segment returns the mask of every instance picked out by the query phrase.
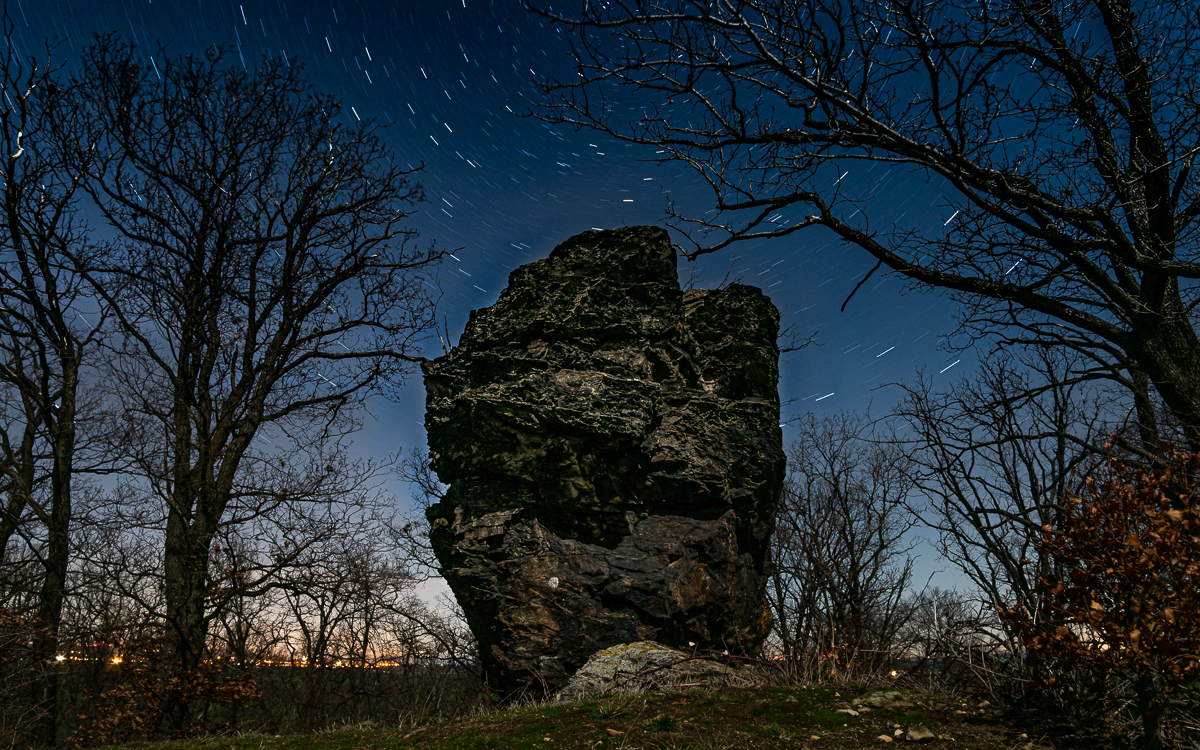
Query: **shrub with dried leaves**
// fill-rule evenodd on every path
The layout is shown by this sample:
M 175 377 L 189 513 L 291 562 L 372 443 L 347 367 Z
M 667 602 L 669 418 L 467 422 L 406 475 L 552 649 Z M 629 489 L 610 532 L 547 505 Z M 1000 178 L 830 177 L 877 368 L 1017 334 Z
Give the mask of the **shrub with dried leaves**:
M 92 714 L 79 714 L 79 726 L 68 738 L 69 745 L 78 746 L 114 744 L 141 739 L 153 739 L 159 735 L 164 716 L 164 706 L 177 701 L 182 703 L 205 702 L 212 704 L 247 706 L 250 700 L 258 695 L 253 674 L 248 672 L 231 673 L 219 664 L 205 663 L 197 670 L 181 671 L 171 670 L 173 665 L 163 658 L 161 644 L 155 642 L 126 657 L 121 664 L 122 678 L 117 686 L 102 693 Z M 219 729 L 203 721 L 188 726 L 187 734 L 199 734 Z
M 1061 563 L 1064 576 L 1041 575 L 1035 592 L 1041 596 L 1041 610 L 1008 609 L 1002 614 L 1022 632 L 1030 665 L 1040 677 L 1035 684 L 1047 688 L 1068 688 L 1093 697 L 1105 697 L 1118 682 L 1127 681 L 1134 698 L 1134 709 L 1143 726 L 1145 749 L 1163 748 L 1163 729 L 1173 692 L 1200 682 L 1200 503 L 1200 456 L 1178 453 L 1169 457 L 1167 468 L 1156 470 L 1111 459 L 1087 482 L 1080 497 L 1068 499 L 1059 528 L 1045 527 L 1035 546 Z

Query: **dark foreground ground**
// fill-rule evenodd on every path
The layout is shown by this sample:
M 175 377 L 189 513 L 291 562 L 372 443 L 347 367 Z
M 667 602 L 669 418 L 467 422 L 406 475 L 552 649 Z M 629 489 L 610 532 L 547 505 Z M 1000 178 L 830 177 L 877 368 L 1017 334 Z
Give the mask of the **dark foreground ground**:
M 908 706 L 861 711 L 855 716 L 837 710 L 851 708 L 850 701 L 873 692 L 865 688 L 758 687 L 754 688 L 665 692 L 626 697 L 608 697 L 576 703 L 532 705 L 397 729 L 357 729 L 310 735 L 221 737 L 154 744 L 156 750 L 498 750 L 534 748 L 684 750 L 739 750 L 743 748 L 806 748 L 829 750 L 895 747 L 948 748 L 978 750 L 1037 750 L 1059 747 L 1084 747 L 1095 750 L 1113 745 L 1083 728 L 1063 726 L 1036 713 L 1004 714 L 979 701 L 903 690 Z M 919 723 L 935 736 L 920 743 L 906 741 L 909 730 Z

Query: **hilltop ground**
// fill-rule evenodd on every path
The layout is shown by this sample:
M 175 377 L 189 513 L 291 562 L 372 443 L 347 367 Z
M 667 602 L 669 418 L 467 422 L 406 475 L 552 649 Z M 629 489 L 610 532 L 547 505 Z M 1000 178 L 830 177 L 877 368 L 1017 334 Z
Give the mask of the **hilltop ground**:
M 156 744 L 162 750 L 514 750 L 541 748 L 592 750 L 726 750 L 760 748 L 850 750 L 905 745 L 934 749 L 1007 750 L 1038 750 L 1074 746 L 1097 750 L 1107 743 L 1075 727 L 1060 727 L 1033 714 L 1003 715 L 983 701 L 905 690 L 899 706 L 861 711 L 852 702 L 875 692 L 866 688 L 835 688 L 795 686 L 688 690 L 602 698 L 573 703 L 550 703 L 512 708 L 422 725 L 383 730 L 362 728 L 313 735 L 220 737 Z M 934 735 L 921 743 L 907 741 L 909 730 L 920 724 Z

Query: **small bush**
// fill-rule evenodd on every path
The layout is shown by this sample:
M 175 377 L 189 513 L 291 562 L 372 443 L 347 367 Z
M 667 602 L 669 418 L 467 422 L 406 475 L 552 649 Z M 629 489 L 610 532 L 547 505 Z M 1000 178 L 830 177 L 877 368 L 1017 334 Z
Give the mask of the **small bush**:
M 1110 459 L 1095 478 L 1087 479 L 1082 497 L 1067 500 L 1060 528 L 1043 527 L 1044 536 L 1034 541 L 1039 551 L 1055 559 L 1066 573 L 1061 577 L 1043 574 L 1035 591 L 1042 597 L 1041 611 L 1007 610 L 1004 616 L 1022 632 L 1028 652 L 1028 664 L 1038 672 L 1034 687 L 1053 692 L 1065 704 L 1074 695 L 1093 701 L 1122 700 L 1122 685 L 1132 698 L 1134 715 L 1142 721 L 1144 748 L 1154 750 L 1163 747 L 1163 724 L 1179 691 L 1200 681 L 1200 480 L 1200 456 L 1176 453 L 1165 469 L 1155 470 Z

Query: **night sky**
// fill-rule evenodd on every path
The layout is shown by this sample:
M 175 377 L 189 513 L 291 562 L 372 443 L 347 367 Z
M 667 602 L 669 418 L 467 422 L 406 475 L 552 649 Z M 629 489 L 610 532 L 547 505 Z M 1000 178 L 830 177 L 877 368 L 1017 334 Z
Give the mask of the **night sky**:
M 517 0 L 341 0 L 332 3 L 289 0 L 19 0 L 9 5 L 19 51 L 41 57 L 45 40 L 63 40 L 54 56 L 69 66 L 96 33 L 115 31 L 156 64 L 163 54 L 202 53 L 214 44 L 227 46 L 232 64 L 257 65 L 265 56 L 303 65 L 312 84 L 342 99 L 346 118 L 371 118 L 387 126 L 384 135 L 402 160 L 425 169 L 419 176 L 428 194 L 411 223 L 428 240 L 455 253 L 440 269 L 441 301 L 453 338 L 459 336 L 470 310 L 494 304 L 513 268 L 548 255 L 554 246 L 585 229 L 662 223 L 668 195 L 694 214 L 712 208 L 712 194 L 684 165 L 653 163 L 654 149 L 620 143 L 592 132 L 576 132 L 520 117 L 538 97 L 534 77 L 566 71 L 569 63 L 558 33 L 522 10 Z M 772 242 L 736 246 L 692 264 L 680 260 L 681 278 L 697 275 L 697 286 L 717 286 L 726 275 L 765 290 L 802 337 L 819 330 L 818 345 L 783 356 L 781 388 L 785 421 L 807 412 L 866 411 L 882 417 L 899 391 L 886 383 L 913 379 L 922 367 L 941 385 L 970 370 L 976 356 L 944 350 L 942 338 L 954 327 L 954 305 L 939 294 L 903 293 L 904 281 L 876 274 L 842 312 L 839 306 L 872 264 L 866 254 L 817 229 Z M 935 231 L 951 214 L 918 178 L 895 173 L 848 175 L 847 183 L 875 190 L 874 222 L 899 217 Z M 374 403 L 374 416 L 356 442 L 356 450 L 379 456 L 423 444 L 423 391 L 418 374 L 410 382 L 400 403 Z M 425 354 L 441 354 L 435 338 Z M 796 433 L 785 427 L 785 441 Z

